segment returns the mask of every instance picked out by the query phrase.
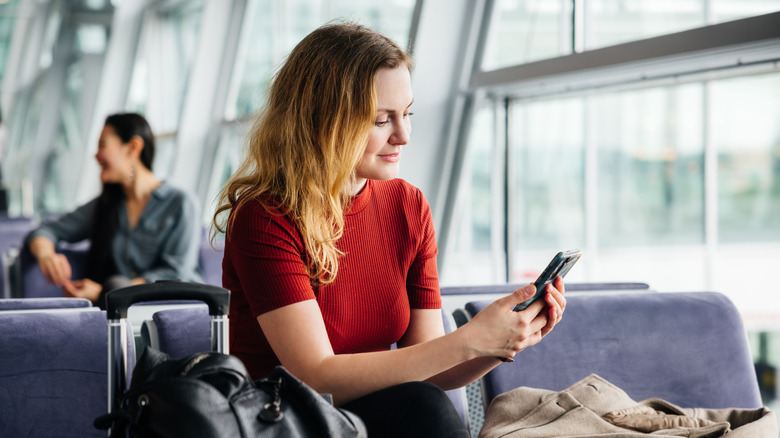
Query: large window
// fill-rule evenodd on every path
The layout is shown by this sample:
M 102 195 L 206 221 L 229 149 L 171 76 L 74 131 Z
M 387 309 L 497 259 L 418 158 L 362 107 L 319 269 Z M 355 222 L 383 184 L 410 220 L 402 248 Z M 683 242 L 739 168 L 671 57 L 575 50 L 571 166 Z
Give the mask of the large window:
M 765 42 L 728 54 L 734 62 L 724 63 L 724 48 L 717 48 L 717 62 L 696 51 L 685 64 L 679 54 L 629 64 L 613 58 L 602 72 L 577 70 L 591 49 L 691 29 L 700 38 L 720 28 L 702 25 L 780 9 L 780 3 L 769 1 L 742 2 L 710 1 L 653 2 L 592 0 L 575 1 L 569 11 L 562 2 L 495 1 L 483 59 L 472 80 L 473 87 L 491 98 L 492 118 L 501 119 L 500 109 L 506 108 L 506 129 L 489 137 L 483 133 L 466 143 L 464 167 L 442 272 L 443 284 L 531 281 L 555 251 L 579 246 L 586 253 L 570 281 L 644 281 L 659 290 L 718 290 L 727 293 L 751 321 L 765 310 L 761 276 L 745 276 L 744 272 L 770 272 L 772 255 L 780 249 L 780 104 L 780 75 L 777 71 L 778 50 L 769 51 Z M 560 58 L 546 61 L 523 55 L 516 41 L 539 37 L 528 33 L 510 38 L 508 20 L 530 20 L 555 9 L 575 23 L 570 48 L 546 52 Z M 502 142 L 482 143 L 507 138 L 506 179 L 486 185 L 478 176 L 485 166 L 476 156 L 496 156 Z M 565 19 L 545 24 L 548 49 L 565 28 Z M 479 219 L 485 200 L 502 203 L 489 209 L 506 221 Z M 599 49 L 597 61 L 627 53 L 624 47 Z M 539 71 L 560 69 L 567 63 L 577 68 L 554 75 L 525 76 Z M 578 39 L 584 43 L 582 58 L 569 57 Z M 489 251 L 484 248 L 486 239 L 473 239 L 474 230 L 491 237 Z M 508 62 L 518 64 L 499 72 L 489 70 Z M 488 266 L 507 266 L 503 277 Z M 649 39 L 640 44 L 644 50 L 661 39 Z M 532 31 L 531 21 L 513 31 Z M 751 21 L 769 25 L 764 16 Z M 478 264 L 464 255 L 478 254 Z M 576 8 L 584 8 L 584 17 L 576 16 Z
M 538 102 L 526 104 L 517 103 L 512 105 L 511 109 L 509 146 L 514 156 L 514 173 L 511 183 L 515 188 L 512 202 L 516 207 L 510 213 L 510 220 L 515 226 L 516 249 L 521 252 L 552 247 L 581 247 L 584 242 L 584 183 L 583 113 L 581 100 L 565 100 Z
M 445 272 L 459 272 L 459 278 L 473 277 L 464 271 L 477 270 L 483 282 L 496 279 L 484 265 L 503 265 L 503 258 L 485 250 L 490 235 L 498 234 L 511 240 L 510 274 L 504 281 L 523 282 L 536 275 L 542 257 L 563 248 L 578 247 L 591 251 L 583 262 L 599 281 L 629 281 L 634 274 L 662 289 L 686 287 L 700 289 L 733 282 L 712 264 L 731 259 L 728 244 L 758 242 L 780 246 L 780 124 L 780 72 L 634 89 L 594 92 L 572 97 L 553 97 L 541 100 L 513 100 L 509 107 L 510 189 L 506 202 L 509 227 L 506 235 L 497 222 L 483 219 L 482 214 L 502 210 L 484 207 L 504 186 L 489 179 L 487 161 L 494 153 L 491 138 L 476 117 L 476 134 L 469 144 L 458 208 L 453 259 L 448 259 Z M 624 266 L 626 251 L 641 253 L 635 260 L 650 260 L 657 265 Z M 469 252 L 491 257 L 490 262 L 456 264 Z M 716 166 L 706 166 L 707 150 L 717 157 Z M 673 252 L 674 256 L 658 259 L 653 254 Z M 764 256 L 752 255 L 747 257 L 759 264 Z M 705 253 L 718 248 L 709 263 Z M 480 238 L 472 238 L 478 229 Z
M 489 39 L 482 67 L 487 70 L 549 58 L 571 53 L 572 48 L 571 1 L 561 0 L 500 0 L 495 2 L 492 23 L 490 27 Z
M 505 277 L 504 246 L 502 241 L 503 217 L 503 193 L 502 180 L 504 156 L 503 149 L 495 147 L 499 142 L 497 136 L 499 118 L 494 107 L 488 104 L 480 107 L 474 117 L 464 171 L 458 192 L 458 211 L 463 212 L 455 217 L 448 255 L 453 258 L 453 263 L 448 266 L 456 267 L 469 266 L 469 269 L 458 269 L 444 270 L 443 275 L 453 284 L 466 284 Z
M 585 48 L 593 49 L 685 30 L 706 25 L 705 6 L 705 0 L 655 0 L 650 2 L 639 0 L 590 0 L 585 3 L 587 22 L 585 29 Z
M 718 151 L 718 222 L 719 238 L 723 243 L 780 241 L 780 122 L 780 73 L 712 82 L 711 88 L 711 115 L 713 147 Z
M 555 0 L 495 0 L 493 8 L 493 18 L 490 24 L 487 43 L 481 69 L 489 70 L 541 60 L 687 30 L 713 24 L 769 13 L 780 10 L 780 0 Z
M 704 189 L 703 88 L 700 83 L 596 95 L 590 99 L 589 127 L 592 131 L 590 137 L 598 157 L 596 170 L 598 181 L 598 246 L 603 247 L 660 245 L 669 244 L 700 244 L 704 242 Z
M 776 376 L 780 304 L 770 287 L 780 251 L 780 49 L 777 22 L 780 0 L 576 0 L 572 2 L 495 0 L 483 57 L 471 77 L 471 93 L 492 97 L 493 118 L 501 118 L 502 102 L 508 110 L 505 130 L 483 138 L 489 142 L 506 135 L 506 179 L 486 185 L 480 177 L 485 166 L 476 156 L 494 156 L 504 148 L 499 140 L 488 146 L 478 139 L 457 144 L 465 149 L 459 200 L 446 217 L 455 217 L 442 268 L 442 285 L 531 282 L 555 252 L 574 247 L 583 249 L 583 258 L 567 277 L 569 282 L 647 282 L 655 292 L 715 290 L 728 296 L 740 311 L 749 332 L 765 405 L 777 406 Z M 507 220 L 480 220 L 481 201 L 503 199 L 501 205 L 490 208 Z M 485 239 L 474 239 L 475 231 L 504 243 L 484 248 Z M 703 42 L 716 43 L 681 51 L 681 46 Z M 727 33 L 751 38 L 728 42 Z M 508 266 L 502 277 L 489 267 Z

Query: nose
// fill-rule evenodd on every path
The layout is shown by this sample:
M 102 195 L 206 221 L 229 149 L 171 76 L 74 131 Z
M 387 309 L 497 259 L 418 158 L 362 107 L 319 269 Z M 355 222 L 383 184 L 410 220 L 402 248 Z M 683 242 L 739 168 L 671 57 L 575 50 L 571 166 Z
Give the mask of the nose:
M 389 138 L 389 143 L 396 146 L 404 145 L 408 144 L 410 138 L 411 124 L 408 119 L 403 119 L 395 124 L 393 133 L 390 139 Z

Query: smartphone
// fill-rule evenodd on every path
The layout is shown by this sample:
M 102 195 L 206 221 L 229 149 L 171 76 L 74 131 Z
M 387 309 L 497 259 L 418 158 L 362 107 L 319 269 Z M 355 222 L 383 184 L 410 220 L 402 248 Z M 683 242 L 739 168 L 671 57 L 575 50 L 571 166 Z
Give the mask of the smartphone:
M 520 311 L 525 309 L 532 303 L 546 294 L 546 286 L 554 281 L 557 276 L 564 277 L 579 259 L 581 255 L 579 248 L 560 252 L 556 255 L 540 275 L 534 283 L 536 290 L 535 296 L 515 306 L 514 311 Z

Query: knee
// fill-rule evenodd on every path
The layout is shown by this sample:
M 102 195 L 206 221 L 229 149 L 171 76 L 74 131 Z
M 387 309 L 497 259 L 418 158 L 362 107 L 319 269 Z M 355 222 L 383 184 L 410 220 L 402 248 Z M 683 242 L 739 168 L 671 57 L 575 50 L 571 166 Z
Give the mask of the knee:
M 409 382 L 399 385 L 399 390 L 404 391 L 404 400 L 409 403 L 411 409 L 419 408 L 421 412 L 428 411 L 433 408 L 440 408 L 451 409 L 452 405 L 450 399 L 444 391 L 436 385 L 426 382 Z

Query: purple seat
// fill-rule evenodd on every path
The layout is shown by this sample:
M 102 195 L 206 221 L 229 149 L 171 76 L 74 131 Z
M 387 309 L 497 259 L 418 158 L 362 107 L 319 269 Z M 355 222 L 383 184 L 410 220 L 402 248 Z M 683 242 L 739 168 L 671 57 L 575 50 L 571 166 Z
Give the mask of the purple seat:
M 98 310 L 75 309 L 52 312 L 0 312 L 0 332 L 4 333 L 0 340 L 0 410 L 2 417 L 0 424 L 0 437 L 55 437 L 60 438 L 105 437 L 106 433 L 92 427 L 93 419 L 107 412 L 107 324 L 106 313 Z M 127 347 L 133 351 L 131 342 Z
M 150 344 L 159 350 L 168 354 L 173 358 L 179 358 L 200 352 L 206 352 L 211 350 L 210 335 L 210 318 L 207 305 L 203 304 L 190 307 L 185 307 L 158 311 L 153 314 L 153 325 L 151 329 L 147 326 L 150 337 Z
M 684 293 L 610 294 L 583 294 L 570 296 L 563 319 L 541 343 L 518 353 L 513 363 L 501 364 L 482 379 L 486 407 L 496 395 L 521 386 L 534 387 L 560 391 L 594 372 L 621 388 L 633 399 L 661 398 L 684 407 L 719 408 L 756 408 L 762 405 L 756 376 L 740 315 L 730 300 L 722 294 L 709 292 Z M 487 306 L 489 301 L 467 303 L 466 310 L 473 315 Z

